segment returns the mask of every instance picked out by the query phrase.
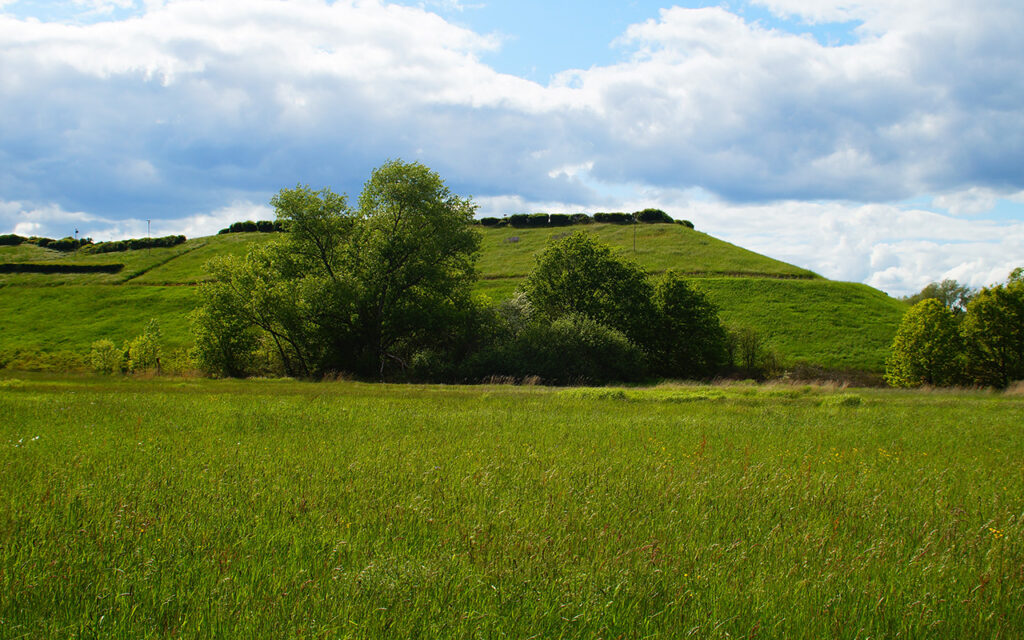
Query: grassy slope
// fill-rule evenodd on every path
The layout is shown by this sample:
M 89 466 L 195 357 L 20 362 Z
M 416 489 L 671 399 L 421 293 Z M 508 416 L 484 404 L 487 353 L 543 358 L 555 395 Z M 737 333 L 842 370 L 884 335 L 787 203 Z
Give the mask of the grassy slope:
M 172 286 L 164 287 L 136 286 L 92 285 L 88 286 L 23 287 L 7 287 L 0 289 L 0 351 L 23 349 L 39 351 L 85 351 L 93 341 L 103 338 L 111 339 L 118 344 L 141 333 L 149 319 L 158 318 L 166 347 L 174 348 L 188 342 L 187 315 L 194 305 L 195 291 L 194 287 Z
M 595 234 L 603 241 L 618 249 L 627 257 L 635 258 L 645 270 L 656 272 L 674 268 L 682 272 L 764 274 L 778 276 L 811 278 L 817 277 L 813 272 L 775 260 L 679 225 L 646 225 L 628 226 L 605 224 L 549 229 L 519 229 L 505 228 L 484 230 L 483 253 L 479 265 L 484 278 L 521 278 L 531 271 L 535 263 L 534 256 L 544 248 L 549 239 L 577 230 Z M 633 252 L 633 235 L 636 230 L 636 253 Z M 510 238 L 519 238 L 511 243 Z
M 784 357 L 831 367 L 848 367 L 879 371 L 904 305 L 867 286 L 828 281 L 806 270 L 743 249 L 678 225 L 641 225 L 637 227 L 637 254 L 633 253 L 633 227 L 597 224 L 566 229 L 484 229 L 479 291 L 496 300 L 507 299 L 534 264 L 534 257 L 552 237 L 577 229 L 596 234 L 653 273 L 669 268 L 705 275 L 694 277 L 720 307 L 725 324 L 754 326 Z M 201 266 L 214 255 L 242 255 L 250 242 L 268 242 L 277 235 L 252 233 L 192 239 L 179 247 L 94 255 L 60 253 L 35 247 L 0 247 L 0 262 L 35 261 L 78 263 L 123 263 L 127 267 L 118 274 L 0 274 L 0 350 L 84 350 L 93 341 L 104 337 L 119 341 L 137 334 L 150 316 L 159 319 L 168 347 L 187 343 L 187 316 L 193 300 L 191 287 L 165 286 L 196 283 L 206 278 Z M 705 277 L 709 273 L 745 274 L 749 277 Z
M 638 391 L 496 387 L 451 388 L 272 381 L 0 381 L 0 586 L 0 636 L 13 638 L 274 637 L 377 638 L 1016 638 L 1024 626 L 1024 488 L 1022 399 L 976 393 L 828 392 L 811 388 L 667 388 Z

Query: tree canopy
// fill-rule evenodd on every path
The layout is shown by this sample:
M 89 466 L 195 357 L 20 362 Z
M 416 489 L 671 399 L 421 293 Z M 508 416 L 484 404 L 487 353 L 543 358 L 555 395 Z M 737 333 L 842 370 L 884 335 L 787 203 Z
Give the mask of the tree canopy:
M 391 368 L 405 369 L 418 350 L 445 343 L 454 317 L 469 312 L 479 236 L 470 223 L 476 209 L 470 200 L 452 195 L 438 175 L 421 164 L 391 161 L 375 170 L 365 185 L 356 210 L 350 209 L 345 196 L 301 185 L 280 191 L 271 201 L 278 219 L 289 232 L 283 239 L 252 250 L 242 259 L 223 259 L 210 265 L 216 280 L 202 288 L 203 302 L 195 317 L 200 355 L 226 375 L 238 374 L 240 363 L 251 358 L 257 343 L 263 343 L 266 357 L 275 358 L 286 374 L 319 375 L 333 371 L 382 376 Z M 227 334 L 243 335 L 234 342 Z M 256 340 L 243 337 L 255 331 Z
M 961 295 L 965 289 L 952 281 L 944 281 L 935 291 L 957 294 L 950 296 L 937 295 L 926 297 L 907 312 L 894 340 L 887 364 L 886 381 L 895 386 L 915 386 L 921 384 L 947 385 L 962 382 L 986 386 L 1005 387 L 1014 381 L 1024 378 L 1024 272 L 1019 267 L 1011 273 L 1005 283 L 994 285 L 972 294 L 961 312 L 960 305 L 965 298 Z
M 651 373 L 675 377 L 709 377 L 728 364 L 725 335 L 713 305 L 678 274 L 668 272 L 654 285 L 640 267 L 586 233 L 576 232 L 549 244 L 514 300 L 495 308 L 472 297 L 480 238 L 473 226 L 474 203 L 451 193 L 437 174 L 420 164 L 391 161 L 373 171 L 353 209 L 344 195 L 302 185 L 280 191 L 272 200 L 279 226 L 289 233 L 249 250 L 244 257 L 223 257 L 208 264 L 214 279 L 201 287 L 202 303 L 193 316 L 198 360 L 206 371 L 234 376 L 267 371 L 310 377 L 343 372 L 363 377 L 450 381 L 483 379 L 489 376 L 538 377 L 553 384 L 639 380 Z
M 892 386 L 911 387 L 923 385 L 948 385 L 957 382 L 960 369 L 959 353 L 963 350 L 956 320 L 952 312 L 936 299 L 928 298 L 913 306 L 905 315 L 897 331 L 886 366 L 886 379 Z

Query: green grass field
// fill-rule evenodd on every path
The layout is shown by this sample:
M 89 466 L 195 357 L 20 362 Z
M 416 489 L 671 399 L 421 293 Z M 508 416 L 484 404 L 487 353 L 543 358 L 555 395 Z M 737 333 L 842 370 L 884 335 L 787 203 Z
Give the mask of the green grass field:
M 261 381 L 6 378 L 0 386 L 0 638 L 310 637 L 395 638 L 1018 638 L 1024 630 L 1024 398 L 1010 395 L 839 390 L 810 387 L 662 387 L 651 389 L 555 389 L 520 387 L 430 387 Z
M 880 372 L 905 304 L 867 286 L 826 280 L 804 269 L 765 257 L 679 225 L 650 225 L 626 226 L 596 224 L 562 229 L 484 229 L 478 291 L 496 302 L 509 298 L 534 265 L 534 256 L 554 237 L 578 229 L 592 233 L 655 274 L 671 268 L 690 274 L 718 305 L 725 324 L 755 328 L 788 362 L 806 362 L 822 367 Z M 0 362 L 16 351 L 85 353 L 92 342 L 105 337 L 118 343 L 137 334 L 149 318 L 157 318 L 169 349 L 189 344 L 187 317 L 196 300 L 191 286 L 208 278 L 202 265 L 216 255 L 242 255 L 252 242 L 269 242 L 279 234 L 243 233 L 192 239 L 177 247 L 104 254 L 61 253 L 32 246 L 0 247 L 0 262 L 40 262 L 82 264 L 123 263 L 126 268 L 115 274 L 0 274 Z M 633 252 L 634 229 L 637 251 Z

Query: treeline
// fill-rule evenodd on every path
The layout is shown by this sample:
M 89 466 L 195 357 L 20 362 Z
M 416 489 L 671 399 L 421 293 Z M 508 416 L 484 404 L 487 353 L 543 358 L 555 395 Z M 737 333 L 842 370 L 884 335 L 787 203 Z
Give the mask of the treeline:
M 1016 268 L 1005 282 L 975 292 L 951 280 L 929 285 L 917 296 L 918 300 L 905 315 L 894 339 L 886 365 L 886 382 L 897 387 L 972 385 L 1005 388 L 1012 382 L 1024 379 L 1024 269 Z
M 124 240 L 103 242 L 91 244 L 83 248 L 83 251 L 87 253 L 107 253 L 154 248 L 164 248 L 173 247 L 184 243 L 188 239 L 183 235 L 171 235 L 167 236 L 152 238 L 133 238 Z
M 84 246 L 92 244 L 91 238 L 84 238 L 78 239 L 70 237 L 66 237 L 61 239 L 55 239 L 35 236 L 25 237 L 14 234 L 5 234 L 0 236 L 0 246 L 17 246 L 23 244 L 32 244 L 45 248 L 63 252 L 69 252 L 74 251 Z
M 124 269 L 124 264 L 68 264 L 52 263 L 0 263 L 0 273 L 31 273 L 54 274 L 117 273 Z
M 172 235 L 154 238 L 133 238 L 124 240 L 94 243 L 91 238 L 76 239 L 71 237 L 67 237 L 57 240 L 38 236 L 25 237 L 14 234 L 0 235 L 0 246 L 17 246 L 23 244 L 33 244 L 40 247 L 65 252 L 71 252 L 80 249 L 87 253 L 105 253 L 152 248 L 171 247 L 184 243 L 187 239 L 184 235 Z
M 304 186 L 283 190 L 270 201 L 287 235 L 273 242 L 251 248 L 245 257 L 217 257 L 208 266 L 215 280 L 200 286 L 200 304 L 193 317 L 196 362 L 207 373 L 224 376 L 279 374 L 314 378 L 341 375 L 370 379 L 473 382 L 491 379 L 533 379 L 556 384 L 643 380 L 651 377 L 708 378 L 742 367 L 745 376 L 760 375 L 777 367 L 777 361 L 752 331 L 727 332 L 706 295 L 671 270 L 654 281 L 634 262 L 580 230 L 551 243 L 513 299 L 498 305 L 473 294 L 481 237 L 473 224 L 475 205 L 450 193 L 438 175 L 420 164 L 393 161 L 373 171 L 354 207 L 327 188 L 316 192 Z
M 218 235 L 237 233 L 262 232 L 262 233 L 279 232 L 285 231 L 282 221 L 277 220 L 273 221 L 264 220 L 256 221 L 247 220 L 233 223 L 228 227 L 218 231 Z
M 632 213 L 612 212 L 600 212 L 589 215 L 585 213 L 564 214 L 556 213 L 521 213 L 502 218 L 492 217 L 484 217 L 475 222 L 486 227 L 538 228 L 561 227 L 598 223 L 625 224 L 643 223 L 648 224 L 664 223 L 669 224 L 680 224 L 693 230 L 694 226 L 689 220 L 676 220 L 660 209 L 649 208 Z
M 596 223 L 629 224 L 639 223 L 652 224 L 658 223 L 677 224 L 693 229 L 693 223 L 687 220 L 676 220 L 660 209 L 649 208 L 632 213 L 612 212 L 600 212 L 592 214 L 580 213 L 569 214 L 553 213 L 520 213 L 501 218 L 487 217 L 472 220 L 471 222 L 485 227 L 541 228 L 563 227 Z M 232 223 L 229 227 L 219 230 L 218 234 L 261 232 L 266 233 L 287 231 L 286 221 L 278 220 L 264 220 L 256 221 L 248 220 Z

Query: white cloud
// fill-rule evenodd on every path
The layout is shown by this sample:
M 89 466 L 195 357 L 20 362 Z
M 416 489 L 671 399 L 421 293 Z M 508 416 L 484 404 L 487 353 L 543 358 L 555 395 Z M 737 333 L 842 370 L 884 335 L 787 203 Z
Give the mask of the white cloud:
M 481 55 L 500 46 L 500 40 L 456 26 L 423 8 L 390 5 L 378 0 L 153 1 L 135 3 L 137 18 L 80 24 L 32 21 L 0 14 L 0 192 L 11 201 L 60 203 L 0 217 L 3 226 L 35 225 L 53 235 L 93 210 L 96 233 L 135 235 L 146 216 L 174 231 L 205 232 L 284 186 L 301 182 L 356 193 L 372 167 L 392 157 L 422 160 L 442 174 L 456 191 L 477 194 L 484 205 L 595 210 L 661 193 L 680 216 L 726 238 L 839 278 L 873 282 L 898 292 L 954 272 L 977 280 L 1021 255 L 1017 224 L 972 221 L 884 204 L 897 200 L 934 197 L 933 206 L 956 215 L 982 216 L 999 199 L 1024 192 L 1024 56 L 1018 43 L 1024 27 L 1024 8 L 1002 0 L 953 5 L 950 0 L 760 0 L 770 10 L 810 22 L 859 20 L 857 43 L 827 47 L 808 37 L 765 28 L 723 8 L 670 9 L 622 34 L 622 63 L 563 73 L 547 86 L 497 72 L 481 62 Z M 85 10 L 125 9 L 128 0 L 80 0 Z M 697 204 L 680 194 L 696 187 L 721 198 Z

